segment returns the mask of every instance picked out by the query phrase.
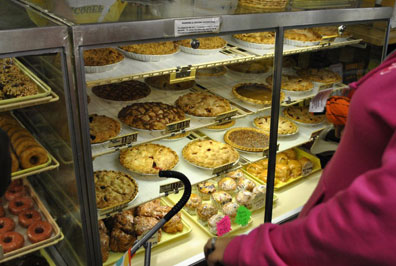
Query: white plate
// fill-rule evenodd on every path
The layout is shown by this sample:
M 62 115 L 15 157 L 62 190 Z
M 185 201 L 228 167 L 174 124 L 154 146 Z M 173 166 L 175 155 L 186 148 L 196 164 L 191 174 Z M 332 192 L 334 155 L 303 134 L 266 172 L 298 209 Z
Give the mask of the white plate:
M 201 169 L 213 171 L 215 169 L 221 166 L 223 165 L 220 165 L 216 167 L 210 168 L 197 165 L 189 161 L 185 158 L 183 157 L 185 156 L 182 156 L 185 162 L 186 162 L 191 165 Z M 238 155 L 238 159 L 233 163 L 233 167 L 234 166 L 238 163 L 240 158 L 239 153 Z M 234 146 L 233 148 L 235 149 Z
M 126 51 L 120 48 L 119 51 L 120 51 L 128 57 L 136 60 L 147 62 L 156 62 L 165 60 L 171 57 L 179 52 L 179 50 L 178 49 L 175 53 L 160 55 L 155 55 L 139 54 L 131 52 Z

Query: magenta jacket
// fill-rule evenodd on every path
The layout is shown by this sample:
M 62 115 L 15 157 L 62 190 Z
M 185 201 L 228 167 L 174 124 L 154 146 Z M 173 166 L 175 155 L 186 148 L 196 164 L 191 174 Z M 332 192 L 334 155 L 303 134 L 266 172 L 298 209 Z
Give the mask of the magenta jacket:
M 346 127 L 338 149 L 324 171 L 316 189 L 304 207 L 298 219 L 282 225 L 266 224 L 260 226 L 247 235 L 238 236 L 232 240 L 225 250 L 224 265 L 302 265 L 306 266 L 347 265 L 396 265 L 396 67 L 396 52 L 391 57 L 356 83 L 349 85 L 356 90 L 351 101 Z

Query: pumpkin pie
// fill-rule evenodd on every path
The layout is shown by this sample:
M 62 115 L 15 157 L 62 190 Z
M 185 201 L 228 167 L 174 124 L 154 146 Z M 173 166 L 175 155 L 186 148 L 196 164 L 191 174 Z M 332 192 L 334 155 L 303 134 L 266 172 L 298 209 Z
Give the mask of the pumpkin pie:
M 307 107 L 294 106 L 290 106 L 284 109 L 284 113 L 285 117 L 297 122 L 305 124 L 310 124 L 312 125 L 321 123 L 326 120 L 325 119 L 325 115 L 315 115 L 309 112 L 309 108 Z
M 295 92 L 309 91 L 313 89 L 314 85 L 308 78 L 302 78 L 297 76 L 287 75 L 282 75 L 281 89 L 288 91 L 297 91 Z M 271 75 L 266 78 L 266 82 L 272 87 L 273 81 L 273 75 Z
M 332 83 L 339 82 L 342 80 L 340 75 L 328 69 L 323 69 L 325 68 L 320 69 L 314 68 L 308 68 L 310 69 L 305 69 L 297 71 L 297 74 L 314 82 L 325 83 Z
M 252 128 L 234 128 L 227 131 L 224 137 L 225 142 L 235 148 L 246 151 L 257 152 L 262 151 L 268 148 L 269 142 L 269 138 L 268 134 L 260 130 Z
M 260 83 L 240 83 L 233 87 L 233 94 L 239 99 L 243 101 L 255 104 L 262 104 L 267 105 L 271 104 L 272 98 L 272 90 L 268 85 Z M 280 99 L 281 103 L 283 101 L 284 97 L 285 97 L 283 92 L 281 92 Z
M 278 134 L 281 135 L 288 135 L 296 133 L 298 129 L 297 125 L 291 121 L 283 117 L 279 117 L 278 128 Z M 270 132 L 270 126 L 271 116 L 264 116 L 262 117 L 258 117 L 254 119 L 254 125 L 258 128 L 268 133 Z
M 177 106 L 186 113 L 192 115 L 202 117 L 213 117 L 225 112 L 230 111 L 231 109 L 230 103 L 225 99 L 215 95 L 207 93 L 201 92 L 191 92 L 182 96 L 181 96 L 176 100 L 175 105 Z

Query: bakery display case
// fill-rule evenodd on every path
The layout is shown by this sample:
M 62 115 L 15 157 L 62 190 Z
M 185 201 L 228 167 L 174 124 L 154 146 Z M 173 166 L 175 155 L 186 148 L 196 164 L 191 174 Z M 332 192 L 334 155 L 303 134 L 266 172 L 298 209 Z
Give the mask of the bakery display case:
M 125 251 L 161 218 L 180 197 L 181 183 L 171 179 L 163 179 L 158 176 L 159 170 L 175 170 L 186 175 L 193 186 L 193 195 L 186 207 L 154 237 L 151 264 L 156 265 L 189 265 L 203 259 L 202 248 L 208 237 L 224 233 L 216 225 L 220 221 L 230 226 L 228 234 L 244 234 L 265 222 L 281 223 L 297 215 L 317 184 L 323 167 L 318 156 L 310 152 L 310 145 L 323 131 L 331 126 L 320 107 L 329 95 L 345 95 L 348 91 L 348 83 L 357 79 L 386 55 L 386 46 L 379 52 L 353 34 L 350 25 L 362 25 L 375 21 L 389 21 L 391 8 L 353 8 L 353 3 L 345 1 L 327 10 L 312 5 L 304 6 L 304 1 L 268 1 L 260 7 L 260 1 L 149 1 L 83 1 L 23 1 L 21 3 L 68 27 L 68 43 L 62 45 L 67 53 L 28 53 L 18 57 L 17 61 L 50 87 L 57 96 L 57 106 L 44 104 L 31 108 L 23 108 L 12 114 L 26 127 L 37 134 L 37 138 L 59 164 L 59 172 L 46 171 L 28 180 L 43 194 L 44 202 L 59 220 L 59 225 L 66 238 L 58 244 L 63 259 L 78 258 L 75 264 L 98 265 L 112 265 L 121 259 Z M 144 254 L 140 249 L 131 263 L 143 266 Z M 247 211 L 249 218 L 242 224 L 237 213 L 239 209 Z M 65 135 L 63 126 L 66 120 L 72 129 Z M 65 80 L 75 85 L 63 90 Z M 83 231 L 79 237 L 70 235 L 75 230 Z M 68 114 L 59 115 L 59 107 Z M 62 228 L 67 223 L 72 224 L 71 228 Z

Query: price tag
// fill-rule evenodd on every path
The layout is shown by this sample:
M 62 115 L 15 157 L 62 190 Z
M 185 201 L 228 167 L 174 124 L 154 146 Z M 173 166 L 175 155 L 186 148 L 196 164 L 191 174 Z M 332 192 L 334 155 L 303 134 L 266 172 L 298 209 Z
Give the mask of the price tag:
M 195 80 L 196 69 L 192 69 L 192 71 L 190 66 L 186 67 L 177 67 L 177 68 L 176 72 L 174 72 L 170 73 L 170 84 L 178 83 L 191 80 Z
M 109 209 L 102 212 L 103 214 L 104 215 L 108 217 L 112 215 L 113 214 L 121 212 L 128 206 L 128 203 L 123 203 L 125 204 L 119 205 Z
M 325 129 L 323 128 L 321 129 L 320 129 L 311 133 L 311 139 L 313 139 L 320 135 L 320 133 Z
M 218 124 L 223 124 L 221 123 L 229 122 L 232 118 L 232 117 L 236 115 L 238 110 L 236 109 L 235 109 L 219 114 L 215 119 Z
M 190 119 L 187 119 L 183 120 L 171 123 L 166 125 L 166 132 L 168 133 L 182 130 L 189 127 L 190 125 Z
M 240 206 L 239 206 L 235 220 L 235 223 L 239 224 L 243 226 L 246 226 L 248 223 L 250 219 L 251 215 L 251 211 L 244 206 L 242 205 Z
M 313 170 L 313 166 L 309 166 L 307 167 L 303 167 L 302 170 L 302 175 L 305 176 L 309 175 L 312 171 Z
M 266 194 L 262 192 L 256 193 L 252 201 L 252 209 L 255 210 L 263 208 L 265 205 L 265 196 Z
M 226 164 L 218 167 L 214 169 L 213 168 L 213 173 L 211 174 L 215 175 L 219 175 L 228 170 L 232 168 L 234 164 L 234 162 L 231 163 L 227 164 Z
M 133 133 L 126 135 L 125 135 L 111 139 L 110 138 L 110 142 L 108 146 L 109 148 L 114 147 L 124 146 L 132 143 L 137 141 L 137 137 L 138 133 L 137 132 L 133 132 Z
M 330 95 L 332 91 L 332 88 L 331 88 L 319 92 L 311 101 L 309 107 L 309 112 L 323 112 L 325 108 L 327 100 Z
M 211 33 L 215 32 L 215 33 L 219 32 L 220 28 L 220 17 L 211 17 L 211 18 L 189 19 L 174 20 L 174 32 L 176 37 L 179 36 L 188 35 L 198 33 Z
M 320 40 L 320 45 L 323 46 L 330 46 L 333 41 L 334 43 L 335 38 L 339 37 L 337 36 L 339 35 L 332 35 L 330 36 L 323 36 L 321 42 Z
M 180 181 L 177 182 L 169 184 L 163 185 L 160 186 L 160 193 L 168 193 L 174 191 L 178 191 L 179 189 L 184 187 L 183 183 Z
M 158 231 L 152 235 L 150 239 L 149 238 L 147 242 L 151 242 L 152 245 L 156 245 L 158 242 Z M 141 240 L 142 238 L 149 230 L 147 230 L 147 231 L 142 234 L 142 235 L 137 237 L 138 240 Z
M 221 236 L 231 231 L 231 222 L 229 216 L 225 216 L 225 217 L 218 222 L 217 221 L 216 227 L 217 225 L 217 235 L 220 236 Z

